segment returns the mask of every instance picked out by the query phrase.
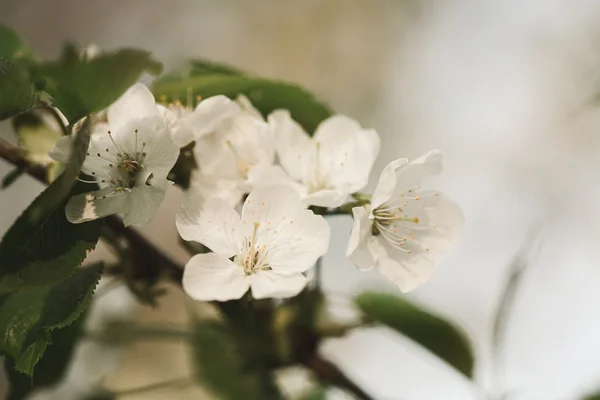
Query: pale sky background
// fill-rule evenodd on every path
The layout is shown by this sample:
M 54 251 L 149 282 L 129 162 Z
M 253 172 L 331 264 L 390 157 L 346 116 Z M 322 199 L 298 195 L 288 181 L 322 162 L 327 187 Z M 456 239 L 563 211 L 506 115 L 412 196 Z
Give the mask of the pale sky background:
M 600 87 L 600 2 L 596 0 L 519 0 L 341 1 L 148 1 L 4 0 L 0 6 L 0 21 L 16 28 L 42 56 L 55 57 L 63 40 L 72 39 L 110 49 L 128 44 L 150 50 L 169 65 L 186 56 L 200 56 L 229 63 L 258 74 L 302 83 L 340 111 L 379 131 L 384 145 L 373 173 L 374 180 L 387 162 L 400 157 L 413 158 L 434 147 L 444 151 L 446 163 L 444 175 L 430 182 L 462 205 L 467 219 L 462 244 L 443 259 L 432 281 L 408 297 L 460 323 L 473 339 L 477 357 L 476 388 L 428 354 L 389 330 L 380 329 L 357 332 L 346 340 L 329 343 L 322 351 L 339 362 L 378 399 L 419 400 L 426 399 L 463 400 L 484 398 L 482 394 L 507 390 L 513 400 L 574 400 L 587 391 L 600 387 L 600 253 L 599 179 L 600 112 L 589 100 Z M 502 366 L 496 375 L 490 349 L 493 317 L 512 257 L 523 243 L 532 227 L 542 227 L 541 245 L 530 266 L 511 317 Z M 394 287 L 375 274 L 360 274 L 343 258 L 352 221 L 342 217 L 331 220 L 335 236 L 330 254 L 325 259 L 325 287 L 335 293 L 354 293 L 365 287 L 395 291 Z M 0 192 L 0 233 L 4 231 L 40 188 L 23 179 L 8 191 Z M 175 193 L 163 208 L 162 219 L 147 227 L 148 235 L 174 242 L 175 229 L 169 221 L 177 200 Z M 1 163 L 1 174 L 9 170 Z

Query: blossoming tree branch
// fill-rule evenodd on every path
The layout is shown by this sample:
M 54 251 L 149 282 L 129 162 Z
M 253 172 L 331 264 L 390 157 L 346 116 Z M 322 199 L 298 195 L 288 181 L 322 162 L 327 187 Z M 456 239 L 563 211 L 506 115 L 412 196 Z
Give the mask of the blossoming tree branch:
M 8 196 L 11 184 L 27 174 L 48 185 L 6 232 L 0 244 L 0 352 L 4 355 L 13 399 L 67 385 L 70 358 L 52 351 L 55 342 L 70 350 L 86 337 L 85 318 L 99 281 L 108 277 L 123 282 L 140 302 L 161 307 L 160 285 L 166 278 L 179 284 L 191 301 L 210 303 L 220 315 L 212 319 L 193 312 L 193 326 L 175 336 L 189 342 L 195 380 L 223 399 L 323 398 L 334 387 L 356 398 L 371 398 L 367 392 L 319 353 L 320 342 L 368 324 L 385 324 L 425 347 L 469 378 L 473 372 L 473 357 L 467 336 L 454 324 L 419 308 L 400 295 L 428 282 L 441 255 L 457 244 L 464 218 L 458 204 L 427 184 L 427 177 L 442 173 L 442 154 L 435 149 L 411 161 L 399 155 L 381 171 L 374 193 L 364 192 L 381 146 L 379 134 L 348 116 L 337 114 L 301 87 L 247 74 L 235 68 L 193 59 L 182 68 L 155 79 L 150 87 L 136 81 L 145 73 L 160 75 L 163 67 L 147 52 L 131 48 L 107 52 L 67 45 L 59 60 L 39 60 L 13 30 L 2 26 L 0 30 L 0 118 L 11 121 L 17 145 L 0 141 L 0 156 L 16 168 L 3 179 Z M 332 232 L 325 218 L 342 214 L 354 220 L 345 255 L 359 271 L 375 270 L 398 287 L 398 295 L 366 292 L 349 301 L 360 315 L 354 322 L 340 322 L 327 312 L 328 295 L 320 286 L 321 258 L 329 251 Z M 174 223 L 190 258 L 185 265 L 178 265 L 134 228 L 153 221 L 167 191 L 175 185 L 185 192 Z M 309 372 L 313 383 L 300 395 L 289 394 L 274 378 L 280 368 L 300 366 Z M 105 341 L 143 340 L 151 329 L 125 322 L 103 332 Z M 118 260 L 89 264 L 85 259 L 101 240 Z M 90 382 L 81 398 L 101 393 L 115 396 L 98 380 Z

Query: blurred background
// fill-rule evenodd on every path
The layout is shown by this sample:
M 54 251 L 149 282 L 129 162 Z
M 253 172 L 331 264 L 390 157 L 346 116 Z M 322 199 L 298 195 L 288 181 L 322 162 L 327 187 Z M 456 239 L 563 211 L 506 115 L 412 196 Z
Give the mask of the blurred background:
M 444 257 L 430 283 L 409 294 L 409 298 L 461 324 L 472 338 L 477 358 L 475 386 L 411 342 L 383 328 L 361 330 L 344 339 L 329 342 L 321 349 L 377 399 L 476 399 L 506 391 L 511 399 L 540 400 L 571 400 L 600 387 L 600 203 L 600 156 L 600 106 L 593 101 L 600 89 L 600 2 L 596 0 L 404 0 L 251 1 L 237 0 L 142 0 L 85 2 L 74 0 L 0 0 L 0 22 L 15 28 L 41 57 L 57 57 L 65 40 L 98 45 L 102 50 L 134 45 L 151 51 L 169 67 L 191 56 L 225 62 L 259 75 L 300 83 L 336 109 L 377 130 L 382 138 L 382 152 L 373 172 L 373 181 L 389 161 L 401 157 L 413 158 L 430 149 L 439 148 L 445 153 L 445 174 L 429 182 L 462 205 L 467 220 L 461 245 Z M 126 350 L 119 367 L 108 378 L 109 385 L 118 388 L 134 387 L 186 373 L 185 349 L 175 345 L 140 344 Z M 330 219 L 334 235 L 330 253 L 325 259 L 324 288 L 342 297 L 369 287 L 396 292 L 396 288 L 376 274 L 359 274 L 344 256 L 352 220 L 346 216 Z M 521 248 L 528 254 L 527 268 L 511 314 L 500 357 L 493 358 L 492 336 L 494 315 L 507 281 L 511 262 Z M 143 231 L 182 262 L 187 256 L 178 246 L 173 217 L 180 195 L 174 188 L 156 220 Z M 4 232 L 42 187 L 26 177 L 0 195 L 0 234 Z M 185 322 L 184 296 L 173 289 L 158 310 L 134 306 L 131 319 Z M 187 389 L 176 395 L 161 393 L 128 398 L 204 398 L 201 389 Z M 0 125 L 1 137 L 12 140 L 9 124 Z M 0 161 L 0 176 L 11 170 Z M 535 246 L 531 243 L 532 231 L 539 235 Z

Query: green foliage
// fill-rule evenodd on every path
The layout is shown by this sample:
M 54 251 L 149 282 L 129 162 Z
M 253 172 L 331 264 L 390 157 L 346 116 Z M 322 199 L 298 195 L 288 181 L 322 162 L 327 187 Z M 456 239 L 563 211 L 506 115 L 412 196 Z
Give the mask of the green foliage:
M 0 352 L 11 357 L 14 361 L 16 370 L 28 375 L 32 375 L 34 367 L 38 362 L 51 342 L 51 331 L 65 327 L 74 322 L 87 307 L 91 299 L 102 272 L 103 264 L 95 264 L 85 268 L 78 269 L 67 279 L 55 285 L 21 290 L 4 296 L 0 305 L 0 332 L 4 333 L 0 337 Z
M 35 77 L 43 83 L 45 91 L 52 97 L 53 102 L 72 123 L 85 115 L 103 110 L 116 100 L 146 71 L 153 74 L 159 74 L 162 70 L 162 64 L 152 58 L 149 52 L 136 49 L 124 49 L 114 52 L 101 54 L 90 59 L 84 59 L 75 54 L 75 50 L 70 45 L 64 53 L 61 60 L 38 65 L 35 69 Z
M 248 355 L 248 348 L 244 349 L 238 344 L 237 339 L 228 325 L 215 322 L 197 322 L 192 342 L 197 380 L 212 390 L 220 399 L 227 400 L 244 399 L 249 400 L 272 400 L 281 398 L 269 377 L 256 365 Z
M 40 93 L 30 79 L 26 70 L 5 59 L 0 57 L 0 121 L 9 118 L 36 107 L 40 102 Z
M 26 44 L 13 29 L 6 26 L 0 25 L 0 58 L 3 58 L 7 60 L 13 60 L 32 56 Z
M 6 400 L 22 400 L 30 391 L 50 386 L 60 381 L 64 377 L 69 363 L 72 357 L 75 346 L 81 334 L 86 319 L 84 314 L 70 325 L 62 329 L 55 330 L 50 333 L 51 339 L 51 344 L 47 349 L 42 358 L 35 367 L 35 374 L 34 379 L 20 373 L 16 370 L 14 361 L 6 357 L 5 364 L 5 368 L 10 384 L 9 392 Z
M 83 262 L 88 252 L 94 248 L 100 235 L 100 221 L 94 221 L 82 224 L 72 224 L 67 221 L 64 212 L 65 201 L 44 217 L 36 222 L 31 222 L 31 212 L 46 201 L 48 189 L 38 196 L 17 220 L 5 235 L 0 243 L 0 293 L 13 292 L 22 289 L 47 286 L 62 281 L 74 272 L 77 267 Z M 74 194 L 90 191 L 90 185 L 78 183 L 74 189 Z
M 370 292 L 364 292 L 354 300 L 360 310 L 364 313 L 367 319 L 381 323 L 410 338 L 429 350 L 468 377 L 472 377 L 474 362 L 474 358 L 469 340 L 466 335 L 450 322 L 423 310 L 400 297 L 389 294 Z
M 276 109 L 288 109 L 295 120 L 312 134 L 319 123 L 331 115 L 332 111 L 328 106 L 318 100 L 310 93 L 297 85 L 258 77 L 249 76 L 233 68 L 200 60 L 190 61 L 189 71 L 182 75 L 170 74 L 156 81 L 153 86 L 153 92 L 159 101 L 165 100 L 170 101 L 200 97 L 205 98 L 221 94 L 234 99 L 241 94 L 246 95 L 252 103 L 265 117 L 272 111 Z
M 320 386 L 314 389 L 313 389 L 306 394 L 301 397 L 301 400 L 326 400 L 327 398 L 327 388 L 323 386 Z
M 59 126 L 54 127 L 50 125 L 49 121 L 53 118 L 46 107 L 35 109 L 17 116 L 11 121 L 19 142 L 20 147 L 24 150 L 26 158 L 32 163 L 45 165 L 52 161 L 48 154 L 54 147 L 59 138 L 64 134 L 62 130 Z
M 585 400 L 600 400 L 600 393 L 595 393 L 597 394 L 592 394 L 588 395 L 582 399 Z

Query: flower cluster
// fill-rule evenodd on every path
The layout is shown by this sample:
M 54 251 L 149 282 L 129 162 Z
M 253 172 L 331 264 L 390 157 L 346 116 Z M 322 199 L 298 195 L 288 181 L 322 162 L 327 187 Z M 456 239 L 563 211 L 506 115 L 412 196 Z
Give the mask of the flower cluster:
M 177 215 L 176 224 L 182 239 L 200 242 L 213 252 L 193 256 L 186 265 L 183 280 L 184 290 L 195 300 L 227 300 L 240 298 L 250 289 L 255 298 L 294 296 L 308 284 L 305 274 L 329 248 L 330 229 L 323 216 L 352 209 L 354 223 L 346 255 L 361 271 L 375 268 L 404 291 L 412 290 L 430 278 L 440 253 L 449 249 L 459 238 L 463 220 L 461 209 L 440 192 L 420 189 L 426 176 L 442 172 L 441 153 L 433 151 L 411 162 L 401 159 L 389 163 L 384 169 L 372 197 L 358 192 L 366 186 L 380 147 L 380 138 L 374 130 L 364 129 L 355 121 L 345 116 L 335 115 L 323 121 L 311 137 L 286 110 L 275 110 L 265 119 L 243 95 L 234 100 L 221 95 L 203 99 L 194 110 L 179 104 L 157 105 L 148 89 L 138 83 L 107 109 L 106 123 L 96 123 L 88 155 L 81 170 L 99 184 L 100 190 L 71 198 L 67 207 L 67 217 L 75 224 L 113 214 L 122 214 L 125 224 L 144 224 L 154 217 L 169 184 L 167 177 L 179 155 L 180 148 L 192 144 L 198 169 L 194 170 L 189 191 Z M 351 195 L 357 200 L 346 204 Z M 54 153 L 62 153 L 58 145 Z

